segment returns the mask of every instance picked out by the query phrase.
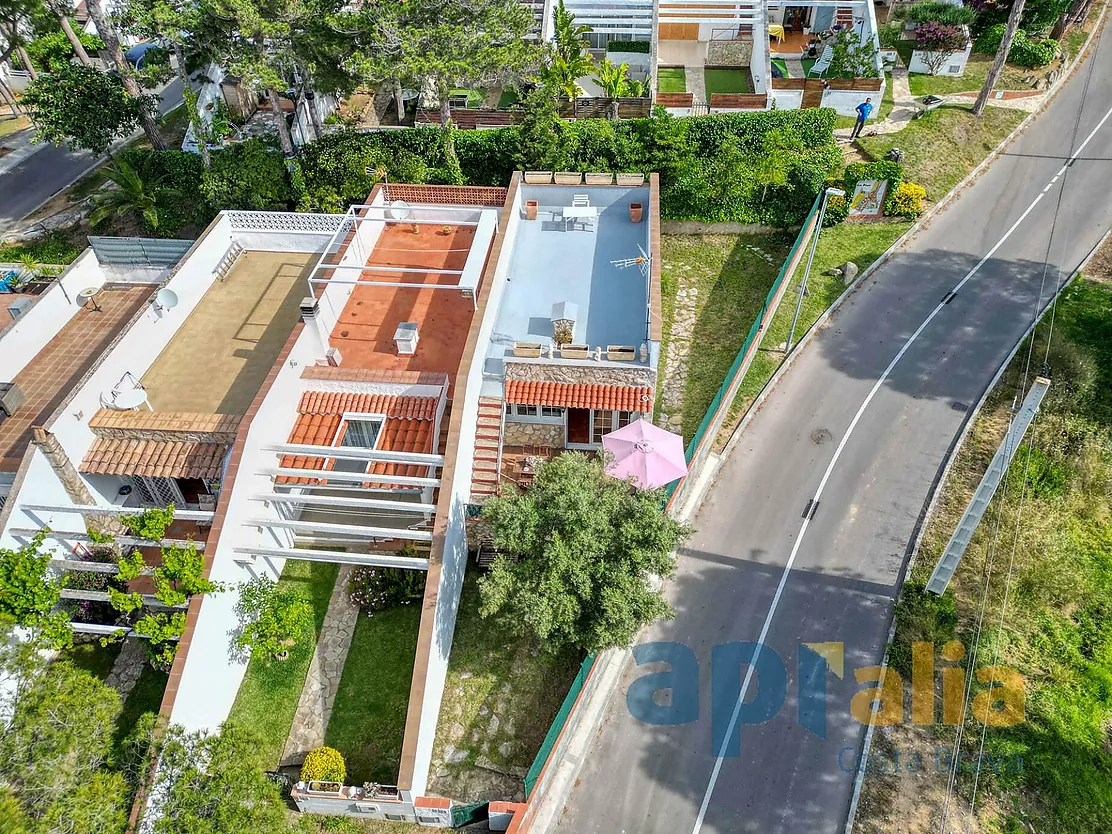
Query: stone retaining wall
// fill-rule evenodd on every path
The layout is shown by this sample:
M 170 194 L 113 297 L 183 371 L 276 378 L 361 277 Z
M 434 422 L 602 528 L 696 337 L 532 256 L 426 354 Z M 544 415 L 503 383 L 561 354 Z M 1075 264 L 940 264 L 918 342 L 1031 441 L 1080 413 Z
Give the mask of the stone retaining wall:
M 636 365 L 625 367 L 604 366 L 589 360 L 573 363 L 514 362 L 508 359 L 505 364 L 505 377 L 507 381 L 514 380 L 537 382 L 551 382 L 573 384 L 591 384 L 618 385 L 634 387 L 656 387 L 656 373 L 653 369 Z
M 563 448 L 565 444 L 564 439 L 564 428 L 562 424 L 523 422 L 518 422 L 507 419 L 503 433 L 503 445 L 544 445 Z
M 730 40 L 726 41 L 708 41 L 705 65 L 709 67 L 725 67 L 736 68 L 749 66 L 752 58 L 753 50 L 753 42 L 748 40 Z

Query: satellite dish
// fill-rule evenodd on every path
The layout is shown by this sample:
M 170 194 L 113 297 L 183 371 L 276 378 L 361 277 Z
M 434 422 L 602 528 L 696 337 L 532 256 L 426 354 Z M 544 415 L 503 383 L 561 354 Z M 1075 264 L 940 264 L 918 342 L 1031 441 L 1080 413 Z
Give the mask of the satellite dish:
M 401 200 L 397 200 L 392 203 L 389 210 L 391 218 L 395 220 L 403 220 L 410 216 L 411 210 L 410 206 L 406 202 Z
M 179 302 L 177 293 L 167 288 L 162 288 L 156 294 L 156 304 L 162 310 L 170 310 L 177 306 Z

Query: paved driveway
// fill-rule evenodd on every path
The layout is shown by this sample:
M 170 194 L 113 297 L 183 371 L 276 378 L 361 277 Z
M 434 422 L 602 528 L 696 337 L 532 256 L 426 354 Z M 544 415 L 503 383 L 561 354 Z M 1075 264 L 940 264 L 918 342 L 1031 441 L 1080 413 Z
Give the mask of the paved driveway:
M 809 346 L 767 401 L 728 460 L 695 522 L 696 528 L 668 590 L 677 618 L 652 628 L 645 640 L 678 641 L 693 649 L 700 662 L 700 720 L 671 728 L 650 726 L 633 719 L 619 693 L 570 798 L 559 830 L 578 833 L 683 834 L 697 831 L 826 834 L 843 830 L 853 787 L 853 761 L 865 729 L 849 715 L 850 698 L 859 688 L 851 670 L 879 664 L 897 592 L 915 532 L 934 482 L 965 418 L 1059 276 L 1072 271 L 1112 223 L 1112 35 L 1008 153 L 856 293 Z M 710 655 L 717 643 L 763 640 L 766 654 L 778 653 L 787 669 L 786 704 L 769 722 L 741 727 L 741 755 L 719 759 L 712 741 Z M 826 673 L 826 738 L 818 738 L 797 723 L 799 643 L 844 642 L 845 678 Z M 811 521 L 801 518 L 808 500 L 820 500 Z M 1076 161 L 1063 173 L 1063 163 L 1091 135 Z M 622 690 L 643 671 L 630 664 Z M 753 677 L 746 698 L 759 696 L 760 682 Z M 950 304 L 939 303 L 960 285 Z

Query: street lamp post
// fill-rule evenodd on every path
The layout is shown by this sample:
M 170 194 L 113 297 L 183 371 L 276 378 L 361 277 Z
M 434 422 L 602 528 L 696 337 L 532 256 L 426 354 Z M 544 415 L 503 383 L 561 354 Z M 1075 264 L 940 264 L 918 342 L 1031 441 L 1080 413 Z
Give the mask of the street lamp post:
M 809 275 L 822 226 L 829 197 L 845 197 L 845 191 L 835 188 L 827 188 L 824 193 L 807 261 L 794 312 L 788 339 L 785 348 L 785 357 L 790 351 L 798 319 L 800 312 L 803 298 L 806 292 Z

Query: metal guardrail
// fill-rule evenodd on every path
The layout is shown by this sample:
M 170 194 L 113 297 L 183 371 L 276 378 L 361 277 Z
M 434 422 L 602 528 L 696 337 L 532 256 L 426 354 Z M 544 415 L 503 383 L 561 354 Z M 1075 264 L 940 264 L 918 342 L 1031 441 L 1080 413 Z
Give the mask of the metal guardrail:
M 1037 377 L 1024 400 L 975 492 L 947 546 L 933 572 L 925 589 L 939 596 L 944 593 L 1005 473 L 1012 461 L 1022 439 L 1037 413 L 1051 381 L 1044 377 Z

